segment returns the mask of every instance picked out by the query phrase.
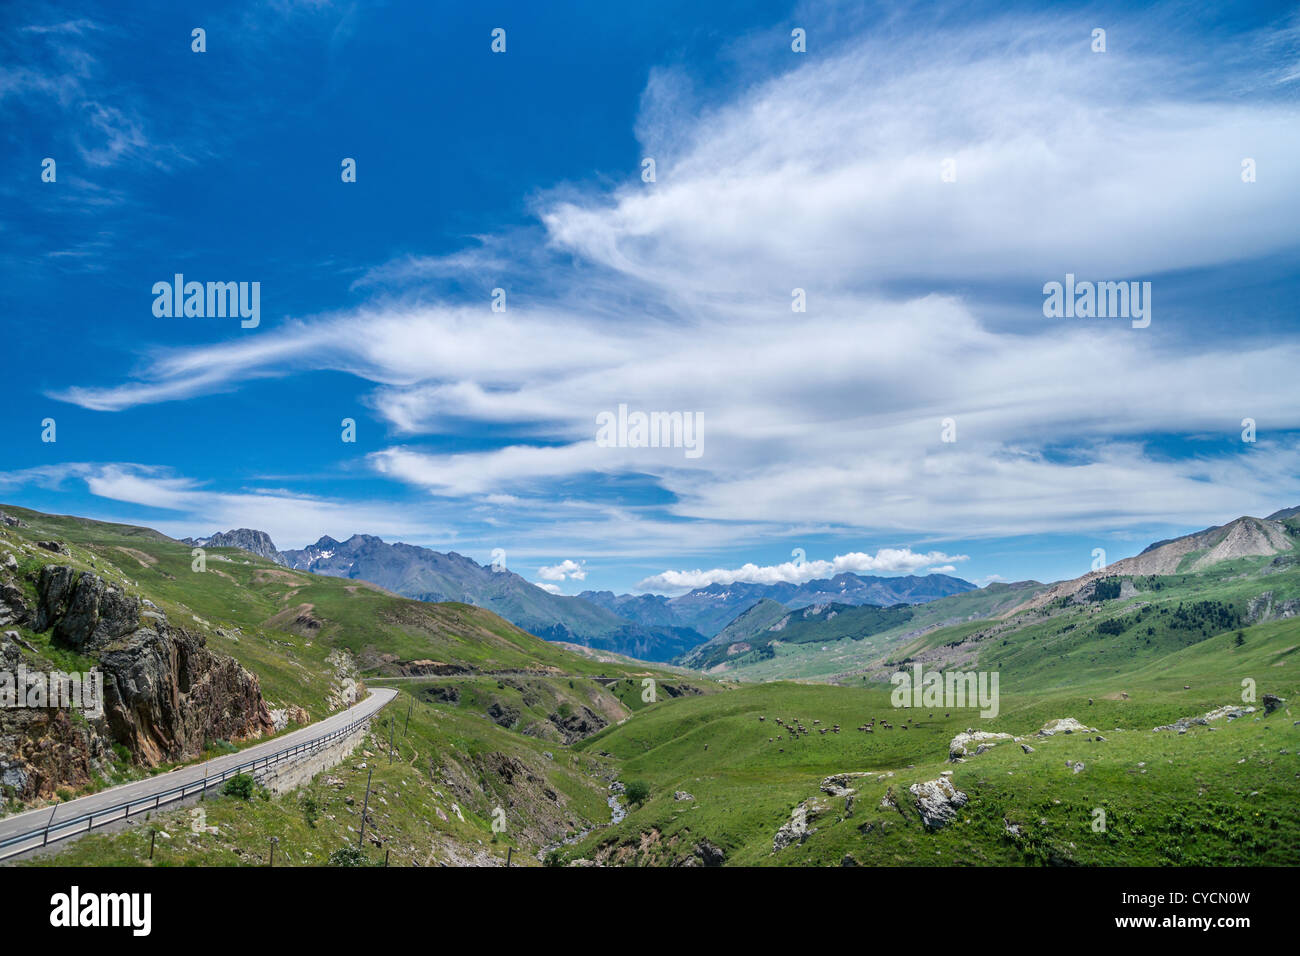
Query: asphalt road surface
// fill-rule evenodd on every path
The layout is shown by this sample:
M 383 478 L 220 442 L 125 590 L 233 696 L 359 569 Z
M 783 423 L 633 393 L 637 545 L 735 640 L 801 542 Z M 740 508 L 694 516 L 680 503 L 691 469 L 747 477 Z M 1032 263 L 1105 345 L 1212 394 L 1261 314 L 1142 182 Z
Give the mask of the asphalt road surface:
M 0 842 L 30 831 L 40 830 L 29 839 L 0 848 L 0 859 L 41 846 L 46 825 L 103 811 L 132 800 L 131 817 L 151 808 L 150 798 L 186 784 L 194 784 L 193 795 L 198 793 L 204 780 L 220 780 L 222 772 L 261 757 L 267 757 L 287 748 L 308 743 L 363 718 L 372 716 L 397 696 L 397 690 L 376 687 L 363 701 L 310 725 L 233 753 L 81 797 L 54 807 L 45 807 L 0 819 Z M 87 832 L 90 821 L 83 821 L 78 827 L 50 832 L 50 842 Z M 125 818 L 125 810 L 92 820 L 95 828 Z

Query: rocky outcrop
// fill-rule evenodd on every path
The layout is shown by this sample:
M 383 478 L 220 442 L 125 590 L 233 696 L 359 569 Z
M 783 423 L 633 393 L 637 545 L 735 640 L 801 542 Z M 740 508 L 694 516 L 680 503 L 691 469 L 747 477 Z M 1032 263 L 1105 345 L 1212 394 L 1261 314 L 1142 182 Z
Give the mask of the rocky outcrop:
M 725 861 L 725 851 L 708 840 L 704 839 L 696 843 L 693 849 L 693 857 L 698 860 L 700 865 L 707 867 L 721 866 Z
M 105 714 L 115 740 L 127 745 L 140 762 L 150 765 L 197 756 L 208 739 L 239 740 L 274 731 L 274 723 L 260 692 L 258 679 L 232 658 L 209 651 L 202 635 L 162 624 L 158 629 L 142 628 L 100 654 L 100 665 L 105 675 Z
M 393 665 L 402 676 L 442 676 L 465 675 L 471 673 L 470 669 L 462 665 L 426 659 L 404 661 L 396 661 Z
M 283 730 L 291 723 L 301 726 L 307 725 L 310 721 L 308 713 L 302 706 L 289 705 L 285 707 L 272 709 L 269 711 L 273 724 L 274 731 L 277 733 Z
M 30 616 L 30 610 L 26 603 L 22 589 L 12 583 L 5 581 L 0 581 L 0 626 L 7 626 L 13 624 L 23 624 L 27 622 Z
M 274 731 L 274 721 L 261 694 L 258 679 L 235 660 L 207 649 L 205 636 L 170 624 L 160 611 L 142 611 L 140 602 L 91 573 L 66 566 L 44 566 L 38 578 L 39 601 L 33 626 L 38 631 L 50 630 L 55 641 L 97 659 L 104 676 L 104 716 L 99 719 L 112 739 L 128 748 L 136 761 L 149 766 L 195 757 L 210 739 L 239 740 Z
M 1197 716 L 1181 718 L 1172 724 L 1154 727 L 1153 731 L 1174 731 L 1180 734 L 1185 734 L 1191 726 L 1203 726 L 1217 720 L 1225 718 L 1230 721 L 1255 711 L 1255 707 L 1240 707 L 1233 705 L 1225 705 L 1201 716 Z
M 460 689 L 454 685 L 436 685 L 421 689 L 421 694 L 424 699 L 431 702 L 452 704 L 453 705 L 459 704 L 461 698 Z
M 332 677 L 330 691 L 327 697 L 327 706 L 330 711 L 345 709 L 356 703 L 360 698 L 362 687 L 356 662 L 351 653 L 345 649 L 334 649 L 327 655 L 326 662 L 334 669 Z
M 920 814 L 926 827 L 933 829 L 941 828 L 956 819 L 957 811 L 968 802 L 968 795 L 956 789 L 947 777 L 941 777 L 937 779 L 911 785 L 909 791 L 915 799 L 915 807 Z
M 1044 737 L 1050 737 L 1057 734 L 1090 733 L 1096 733 L 1096 729 L 1088 727 L 1071 717 L 1067 717 L 1049 721 L 1037 732 L 1037 736 Z
M 1270 590 L 1262 593 L 1251 599 L 1247 605 L 1245 618 L 1246 624 L 1252 624 L 1295 617 L 1300 613 L 1300 599 L 1276 600 L 1274 591 Z
M 985 742 L 1012 739 L 1012 734 L 977 731 L 969 728 L 964 732 L 959 734 L 950 741 L 948 758 L 950 762 L 957 762 L 968 756 L 968 746 L 973 743 L 983 747 Z M 983 752 L 982 748 L 976 752 Z
M 140 603 L 96 575 L 65 565 L 48 565 L 41 568 L 37 585 L 39 602 L 32 628 L 39 632 L 53 629 L 54 639 L 82 653 L 92 654 L 108 644 L 137 630 L 140 625 Z
M 608 724 L 607 720 L 584 706 L 580 706 L 566 714 L 552 713 L 549 717 L 550 722 L 556 726 L 564 737 L 566 743 L 572 743 L 595 733 Z
M 520 711 L 516 708 L 504 704 L 494 699 L 486 709 L 487 717 L 498 725 L 507 729 L 511 728 L 519 721 Z
M 87 787 L 92 781 L 94 772 L 112 758 L 110 743 L 88 722 L 73 721 L 67 711 L 58 709 L 4 708 L 0 710 L 0 793 L 21 801 L 53 796 L 61 787 Z M 13 673 L 24 661 L 22 648 L 31 648 L 13 632 L 7 632 L 0 640 L 0 668 Z
M 819 813 L 820 805 L 813 801 L 804 801 L 792 810 L 790 819 L 779 828 L 773 839 L 773 853 L 777 852 L 789 846 L 803 843 L 813 831 L 809 824 Z
M 847 772 L 829 776 L 823 779 L 819 788 L 824 792 L 834 797 L 850 796 L 858 791 L 849 785 L 854 780 L 871 775 L 867 772 Z

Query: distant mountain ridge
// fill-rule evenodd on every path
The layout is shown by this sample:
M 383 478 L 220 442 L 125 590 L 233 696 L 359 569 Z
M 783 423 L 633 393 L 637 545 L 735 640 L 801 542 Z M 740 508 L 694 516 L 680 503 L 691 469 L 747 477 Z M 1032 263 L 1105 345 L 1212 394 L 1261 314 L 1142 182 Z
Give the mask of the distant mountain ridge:
M 975 589 L 974 584 L 943 574 L 886 578 L 845 573 L 804 583 L 710 585 L 673 598 L 655 594 L 617 595 L 610 591 L 588 591 L 576 596 L 554 595 L 508 570 L 494 570 L 455 552 L 442 552 L 403 543 L 389 543 L 374 535 L 356 534 L 342 542 L 327 535 L 305 548 L 278 551 L 267 532 L 237 529 L 185 542 L 200 546 L 241 548 L 294 570 L 367 581 L 402 596 L 430 602 L 458 601 L 484 607 L 539 637 L 601 649 L 649 661 L 674 660 L 713 637 L 746 609 L 766 599 L 791 607 L 826 604 L 883 606 L 918 603 Z
M 790 644 L 834 642 L 844 639 L 860 640 L 890 628 L 902 626 L 913 618 L 912 606 L 901 603 L 887 607 L 872 605 L 848 605 L 832 602 L 791 609 L 772 599 L 764 599 L 742 613 L 710 641 L 693 649 L 678 662 L 705 671 L 748 651 L 757 651 L 760 658 L 774 656 L 771 641 Z
M 577 597 L 552 594 L 507 569 L 496 570 L 455 552 L 446 553 L 403 543 L 389 543 L 373 535 L 357 534 L 341 542 L 326 535 L 306 548 L 281 552 L 285 565 L 293 569 L 337 577 L 365 580 L 400 595 L 428 602 L 457 601 L 487 608 L 524 630 L 550 641 L 573 643 L 650 661 L 668 661 L 704 640 L 703 636 L 688 628 L 646 625 L 622 617 Z
M 832 577 L 800 583 L 753 584 L 740 582 L 709 585 L 672 598 L 656 595 L 615 595 L 609 591 L 584 591 L 578 596 L 624 617 L 646 624 L 692 628 L 710 638 L 714 637 L 743 612 L 763 600 L 773 600 L 789 608 L 829 604 L 890 606 L 898 604 L 919 604 L 977 589 L 973 583 L 944 574 L 912 575 L 893 577 L 865 576 L 850 572 L 843 572 Z

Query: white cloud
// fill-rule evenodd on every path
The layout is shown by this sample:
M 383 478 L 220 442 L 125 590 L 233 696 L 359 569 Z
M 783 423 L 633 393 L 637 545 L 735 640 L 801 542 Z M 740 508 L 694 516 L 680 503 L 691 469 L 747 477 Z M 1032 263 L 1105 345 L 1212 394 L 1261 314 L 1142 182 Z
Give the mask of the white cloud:
M 199 481 L 170 474 L 167 469 L 131 463 L 71 463 L 63 466 L 0 474 L 0 487 L 34 484 L 53 489 L 68 480 L 81 480 L 93 495 L 114 501 L 171 512 L 176 516 L 144 523 L 174 537 L 200 536 L 237 527 L 247 527 L 266 531 L 280 549 L 299 547 L 315 541 L 324 533 L 343 540 L 359 530 L 395 540 L 410 535 L 414 523 L 410 509 L 395 504 L 349 501 L 278 491 L 219 492 L 207 488 Z M 450 531 L 428 528 L 426 534 L 451 537 Z
M 539 577 L 546 581 L 562 581 L 567 579 L 578 580 L 585 580 L 587 572 L 582 564 L 569 559 L 565 560 L 556 565 L 539 567 L 538 572 Z
M 538 587 L 552 594 L 559 595 L 563 593 L 562 590 L 558 585 L 544 581 L 533 582 L 534 586 Z
M 668 570 L 639 581 L 637 588 L 643 590 L 681 591 L 717 584 L 745 583 L 760 584 L 792 583 L 799 584 L 848 572 L 868 574 L 912 572 L 937 562 L 969 560 L 966 555 L 949 555 L 936 551 L 920 554 L 907 549 L 882 548 L 873 555 L 860 552 L 837 555 L 831 560 L 793 562 L 764 566 L 748 563 L 739 568 L 685 571 Z
M 541 194 L 536 210 L 546 234 L 489 238 L 451 257 L 405 257 L 370 271 L 359 287 L 459 276 L 479 285 L 509 262 L 545 290 L 504 313 L 432 297 L 390 300 L 205 347 L 154 353 L 135 382 L 66 389 L 57 397 L 106 411 L 233 388 L 249 379 L 330 368 L 372 382 L 369 406 L 410 444 L 393 444 L 368 456 L 376 472 L 445 500 L 468 496 L 500 508 L 570 507 L 584 476 L 644 478 L 662 491 L 661 511 L 591 507 L 574 522 L 521 531 L 551 555 L 566 536 L 592 555 L 706 539 L 716 547 L 803 526 L 964 536 L 1204 522 L 1204 516 L 1273 510 L 1300 494 L 1300 453 L 1264 433 L 1254 447 L 1230 441 L 1247 414 L 1275 433 L 1300 427 L 1300 406 L 1290 399 L 1300 343 L 1288 330 L 1213 336 L 1165 298 L 1162 272 L 1248 259 L 1292 247 L 1300 206 L 1300 129 L 1294 104 L 1258 90 L 1272 77 L 1235 77 L 1258 96 L 1206 96 L 1198 69 L 1221 69 L 1221 58 L 1090 53 L 1073 18 L 999 21 L 973 30 L 921 30 L 914 39 L 868 32 L 718 104 L 695 107 L 688 77 L 656 70 L 647 88 L 638 137 L 660 161 L 658 183 Z M 1069 272 L 1090 277 L 1154 280 L 1153 326 L 1043 319 L 1040 286 Z M 708 435 L 704 457 L 594 446 L 595 415 L 622 402 L 650 410 L 702 411 Z M 444 453 L 414 443 L 417 435 L 505 435 L 485 451 Z M 1229 440 L 1173 457 L 1143 444 L 1152 435 Z M 1247 187 L 1238 177 L 1241 155 L 1253 155 L 1270 173 Z M 807 289 L 809 312 L 790 313 L 790 289 Z M 939 160 L 957 158 L 958 182 L 940 182 Z M 940 443 L 940 419 L 956 419 L 958 442 Z M 979 292 L 984 281 L 999 280 L 1001 300 L 991 304 Z M 183 499 L 188 489 L 158 480 L 158 494 Z M 114 479 L 117 494 L 131 493 L 129 476 Z
M 866 32 L 833 54 L 815 57 L 687 123 L 660 118 L 642 130 L 645 155 L 669 154 L 652 189 L 636 181 L 609 196 L 566 198 L 543 208 L 543 220 L 559 245 L 630 276 L 691 294 L 760 290 L 768 294 L 802 285 L 815 292 L 881 280 L 1027 277 L 1041 281 L 1065 270 L 1119 277 L 1234 260 L 1292 246 L 1300 195 L 1290 184 L 1300 172 L 1300 126 L 1293 103 L 1263 96 L 1215 99 L 1196 94 L 1188 57 L 1090 53 L 1074 18 L 1028 23 L 1008 17 L 977 28 Z M 1242 191 L 1240 157 L 1258 153 L 1281 165 L 1280 178 L 1266 191 Z M 941 182 L 940 162 L 956 159 L 957 182 Z M 1205 63 L 1223 71 L 1221 56 Z

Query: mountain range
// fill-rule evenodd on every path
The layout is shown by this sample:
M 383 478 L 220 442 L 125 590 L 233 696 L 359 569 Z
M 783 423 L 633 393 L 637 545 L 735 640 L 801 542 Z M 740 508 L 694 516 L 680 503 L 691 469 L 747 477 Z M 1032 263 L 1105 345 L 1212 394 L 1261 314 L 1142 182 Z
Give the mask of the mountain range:
M 749 583 L 712 584 L 672 598 L 654 594 L 616 595 L 609 591 L 584 591 L 578 596 L 624 617 L 641 623 L 692 628 L 708 638 L 714 637 L 743 612 L 761 601 L 770 600 L 789 608 L 828 604 L 889 606 L 897 604 L 919 604 L 976 589 L 970 582 L 943 574 L 891 577 L 863 576 L 848 571 L 829 578 L 800 583 L 753 584 Z
M 1007 621 L 1039 620 L 1073 608 L 1094 608 L 1106 600 L 1128 600 L 1146 592 L 1165 593 L 1187 581 L 1248 581 L 1254 574 L 1267 581 L 1300 566 L 1296 546 L 1300 536 L 1300 508 L 1287 508 L 1263 518 L 1245 516 L 1180 537 L 1156 541 L 1139 553 L 1072 579 L 1046 584 L 1028 581 L 992 585 L 909 606 L 846 608 L 833 602 L 794 609 L 767 599 L 748 608 L 712 639 L 678 659 L 679 664 L 744 680 L 805 679 L 858 680 L 881 673 L 872 662 L 908 655 L 904 649 L 939 633 L 966 640 L 965 628 L 975 628 L 980 635 L 993 635 Z M 1251 623 L 1300 614 L 1300 600 L 1284 588 L 1270 587 L 1242 601 L 1228 613 Z M 1184 612 L 1191 616 L 1207 611 L 1204 602 Z
M 429 602 L 455 601 L 487 608 L 519 627 L 545 639 L 590 647 L 649 661 L 677 660 L 711 639 L 744 611 L 765 599 L 791 608 L 809 605 L 876 605 L 917 604 L 976 589 L 972 583 L 942 574 L 888 578 L 845 573 L 800 584 L 713 584 L 678 596 L 615 594 L 610 591 L 586 591 L 577 596 L 555 595 L 508 570 L 485 566 L 455 552 L 442 552 L 403 543 L 389 543 L 374 535 L 356 534 L 342 542 L 326 535 L 305 548 L 280 552 L 266 532 L 243 528 L 183 541 L 193 546 L 241 548 L 294 570 L 367 581 L 401 596 Z
M 184 541 L 195 546 L 241 548 L 294 570 L 367 581 L 401 596 L 429 602 L 461 602 L 489 609 L 519 627 L 549 641 L 569 643 L 649 661 L 671 661 L 703 669 L 749 661 L 764 667 L 774 653 L 771 644 L 815 646 L 880 634 L 900 640 L 919 626 L 930 627 L 962 617 L 978 606 L 981 616 L 995 607 L 1003 617 L 1074 596 L 1096 579 L 1117 575 L 1165 575 L 1194 572 L 1239 558 L 1290 552 L 1295 534 L 1286 522 L 1298 509 L 1283 509 L 1264 519 L 1246 516 L 1181 537 L 1156 542 L 1137 555 L 1069 581 L 1034 586 L 1015 602 L 1015 591 L 985 601 L 983 591 L 963 579 L 941 574 L 877 577 L 846 573 L 802 583 L 753 584 L 740 582 L 708 585 L 675 597 L 587 590 L 574 597 L 551 593 L 507 569 L 481 565 L 470 558 L 357 533 L 343 542 L 326 535 L 306 548 L 279 552 L 266 532 L 242 528 Z M 911 625 L 914 608 L 932 604 L 940 619 L 928 614 Z

